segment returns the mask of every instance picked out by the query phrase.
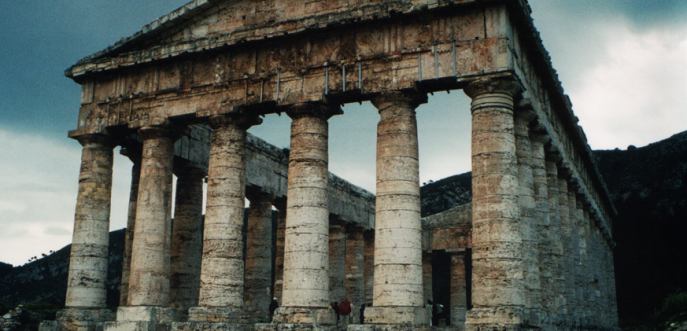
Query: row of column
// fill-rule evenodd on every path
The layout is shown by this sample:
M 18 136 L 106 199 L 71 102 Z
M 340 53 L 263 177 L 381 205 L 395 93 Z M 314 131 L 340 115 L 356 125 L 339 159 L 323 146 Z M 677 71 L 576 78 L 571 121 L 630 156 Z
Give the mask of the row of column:
M 530 325 L 577 323 L 576 318 L 599 324 L 612 320 L 592 307 L 614 307 L 610 251 L 590 220 L 583 198 L 578 204 L 576 184 L 566 176 L 565 165 L 556 164 L 556 154 L 543 152 L 547 137 L 531 131 L 532 111 L 515 111 L 513 97 L 519 93 L 517 83 L 511 79 L 475 80 L 465 91 L 472 99 L 473 237 L 473 309 L 467 315 L 468 328 L 491 324 Z M 425 325 L 427 318 L 423 294 L 418 153 L 415 109 L 427 96 L 413 92 L 390 92 L 372 99 L 380 114 L 377 136 L 377 191 L 374 246 L 373 306 L 366 313 L 369 323 Z M 317 103 L 292 106 L 286 113 L 292 118 L 286 214 L 283 230 L 283 277 L 276 276 L 275 291 L 281 291 L 282 305 L 274 320 L 283 323 L 317 321 L 322 324 L 336 323 L 328 307 L 332 291 L 350 291 L 330 276 L 330 245 L 337 234 L 330 233 L 327 190 L 328 172 L 328 118 L 341 110 Z M 208 175 L 208 191 L 197 307 L 189 308 L 189 320 L 211 322 L 245 321 L 245 311 L 259 310 L 243 295 L 245 286 L 268 286 L 259 274 L 266 256 L 265 246 L 249 247 L 244 266 L 242 228 L 245 193 L 246 149 L 246 129 L 256 122 L 256 118 L 221 116 L 210 119 L 213 132 Z M 161 126 L 140 128 L 143 144 L 128 288 L 128 306 L 170 307 L 171 206 L 173 131 Z M 67 305 L 71 307 L 102 307 L 104 303 L 104 272 L 107 262 L 107 238 L 113 145 L 100 137 L 82 137 L 84 147 Z M 366 266 L 368 251 L 358 245 L 352 250 L 352 263 L 347 268 Z M 260 239 L 268 231 L 265 222 L 257 222 L 248 234 Z M 184 259 L 192 252 L 186 247 L 175 247 L 175 258 Z M 181 224 L 179 236 L 186 236 L 199 225 Z M 179 282 L 193 266 L 181 266 L 177 273 Z M 174 298 L 185 298 L 191 292 L 182 290 Z M 186 199 L 197 199 L 191 188 Z M 561 240 L 544 240 L 560 233 Z M 361 242 L 361 238 L 351 236 L 350 242 Z M 264 210 L 253 216 L 265 218 Z M 360 279 L 350 279 L 359 287 Z M 278 256 L 277 271 L 282 263 Z
M 551 139 L 536 122 L 534 113 L 526 102 L 515 106 L 514 99 L 520 92 L 519 84 L 511 79 L 489 79 L 473 81 L 466 90 L 472 100 L 473 222 L 473 310 L 468 312 L 467 327 L 472 330 L 491 325 L 506 325 L 515 329 L 524 328 L 569 329 L 573 327 L 608 327 L 617 326 L 614 297 L 615 289 L 608 280 L 613 278 L 610 248 L 590 218 L 590 208 L 566 164 L 560 163 L 560 155 L 546 144 Z

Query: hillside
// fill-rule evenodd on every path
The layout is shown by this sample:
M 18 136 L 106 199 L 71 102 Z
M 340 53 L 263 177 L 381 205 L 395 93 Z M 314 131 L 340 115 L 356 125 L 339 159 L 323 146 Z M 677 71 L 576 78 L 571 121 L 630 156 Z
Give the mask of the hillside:
M 620 150 L 594 151 L 597 162 L 619 214 L 614 221 L 614 236 L 617 243 L 615 258 L 619 314 L 622 321 L 642 320 L 658 308 L 666 297 L 680 289 L 687 290 L 687 241 L 684 237 L 687 232 L 687 132 L 682 132 L 662 141 L 639 148 L 629 147 L 627 151 Z

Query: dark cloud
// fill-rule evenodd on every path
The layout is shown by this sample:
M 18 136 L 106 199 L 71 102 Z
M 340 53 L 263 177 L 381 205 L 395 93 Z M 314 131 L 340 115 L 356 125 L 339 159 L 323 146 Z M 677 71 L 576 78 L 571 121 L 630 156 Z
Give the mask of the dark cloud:
M 187 0 L 154 0 L 140 1 L 132 0 L 50 1 L 28 0 L 15 2 L 5 1 L 0 4 L 0 40 L 2 44 L 0 51 L 0 105 L 0 128 L 33 132 L 58 139 L 65 137 L 68 130 L 75 129 L 77 116 L 80 87 L 65 77 L 63 71 L 80 59 L 104 48 L 122 38 L 137 32 L 144 25 L 184 4 Z

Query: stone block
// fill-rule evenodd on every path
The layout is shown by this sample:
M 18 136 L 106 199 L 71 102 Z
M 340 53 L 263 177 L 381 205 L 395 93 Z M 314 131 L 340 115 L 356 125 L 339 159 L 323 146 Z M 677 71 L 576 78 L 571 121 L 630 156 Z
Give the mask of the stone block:
M 117 313 L 117 322 L 146 322 L 169 323 L 177 321 L 177 309 L 173 308 L 151 307 L 119 307 Z
M 194 307 L 189 309 L 189 321 L 192 322 L 217 323 L 231 323 L 246 324 L 250 322 L 241 309 L 233 308 L 224 308 Z
M 336 325 L 337 322 L 335 312 L 331 309 L 319 309 L 297 308 L 282 307 L 275 310 L 273 322 L 283 324 L 307 324 L 327 326 Z
M 365 324 L 376 324 L 402 326 L 411 326 L 415 328 L 425 325 L 429 326 L 429 317 L 426 308 L 422 307 L 370 307 L 365 309 Z M 401 331 L 406 329 L 397 329 Z
M 45 321 L 40 324 L 39 330 L 44 331 L 102 331 L 104 322 L 115 320 L 115 313 L 108 309 L 65 309 L 58 312 L 55 321 Z

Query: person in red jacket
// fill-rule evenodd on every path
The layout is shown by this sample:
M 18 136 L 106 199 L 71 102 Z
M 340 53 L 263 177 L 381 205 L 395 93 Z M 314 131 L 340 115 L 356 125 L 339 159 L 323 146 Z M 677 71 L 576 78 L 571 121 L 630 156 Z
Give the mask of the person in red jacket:
M 346 298 L 344 298 L 342 302 L 339 305 L 339 314 L 341 315 L 341 319 L 342 325 L 343 326 L 345 327 L 349 325 L 350 321 L 351 306 L 351 302 Z

